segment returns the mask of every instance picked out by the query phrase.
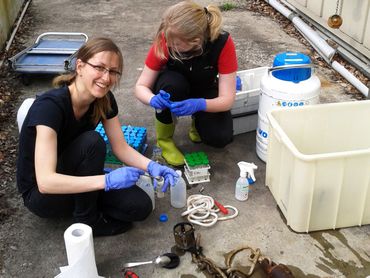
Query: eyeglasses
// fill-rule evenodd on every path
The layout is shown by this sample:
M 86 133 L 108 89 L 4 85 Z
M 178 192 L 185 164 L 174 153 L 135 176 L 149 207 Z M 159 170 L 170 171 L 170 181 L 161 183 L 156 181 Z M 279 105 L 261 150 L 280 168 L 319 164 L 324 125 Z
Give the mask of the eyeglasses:
M 120 77 L 121 75 L 122 74 L 118 71 L 106 68 L 104 66 L 96 65 L 92 64 L 88 62 L 84 62 L 87 64 L 103 75 L 108 72 L 111 77 L 116 78 Z

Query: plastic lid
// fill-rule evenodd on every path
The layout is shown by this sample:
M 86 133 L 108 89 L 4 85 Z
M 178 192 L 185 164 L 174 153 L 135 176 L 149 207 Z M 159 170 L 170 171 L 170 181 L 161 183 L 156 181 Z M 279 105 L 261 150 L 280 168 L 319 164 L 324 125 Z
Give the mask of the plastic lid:
M 272 75 L 276 78 L 286 81 L 291 81 L 295 83 L 309 79 L 311 76 L 311 68 L 296 68 L 294 69 L 288 69 L 272 71 Z M 311 62 L 310 58 L 306 55 L 296 52 L 284 52 L 275 56 L 274 62 L 273 63 L 273 67 L 288 65 L 310 64 Z
M 167 214 L 161 214 L 159 218 L 160 222 L 167 222 L 168 221 L 168 217 Z

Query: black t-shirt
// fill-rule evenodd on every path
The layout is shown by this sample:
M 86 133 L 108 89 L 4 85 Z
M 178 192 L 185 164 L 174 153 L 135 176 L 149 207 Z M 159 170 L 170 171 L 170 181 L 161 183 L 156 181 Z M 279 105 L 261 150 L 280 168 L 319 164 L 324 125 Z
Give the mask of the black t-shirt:
M 73 111 L 71 100 L 71 96 L 68 87 L 65 86 L 61 88 L 51 90 L 37 97 L 29 110 L 22 127 L 19 139 L 19 148 L 17 166 L 17 184 L 19 192 L 22 194 L 37 185 L 35 173 L 34 157 L 36 134 L 36 125 L 44 125 L 54 129 L 57 134 L 57 151 L 58 157 L 69 144 L 82 133 L 96 129 L 96 124 L 92 122 L 93 102 L 90 106 L 88 110 L 80 120 L 76 120 Z M 118 109 L 116 101 L 112 93 L 109 91 L 108 95 L 110 99 L 112 110 L 105 116 L 109 119 L 115 117 L 118 113 Z

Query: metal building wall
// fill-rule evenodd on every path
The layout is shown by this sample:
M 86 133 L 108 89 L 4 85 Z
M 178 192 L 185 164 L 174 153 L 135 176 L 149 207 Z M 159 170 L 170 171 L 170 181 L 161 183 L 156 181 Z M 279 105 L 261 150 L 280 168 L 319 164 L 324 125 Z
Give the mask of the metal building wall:
M 11 31 L 11 29 L 16 19 L 24 1 L 25 0 L 0 0 L 0 48 L 1 50 L 4 46 L 6 41 Z
M 370 60 L 370 0 L 339 0 L 339 5 L 338 14 L 343 18 L 343 25 L 338 29 L 333 29 L 328 26 L 327 23 L 328 18 L 336 12 L 337 0 L 284 0 L 287 4 L 292 6 L 303 14 L 307 16 L 326 30 L 330 32 L 349 45 L 346 47 L 352 47 Z

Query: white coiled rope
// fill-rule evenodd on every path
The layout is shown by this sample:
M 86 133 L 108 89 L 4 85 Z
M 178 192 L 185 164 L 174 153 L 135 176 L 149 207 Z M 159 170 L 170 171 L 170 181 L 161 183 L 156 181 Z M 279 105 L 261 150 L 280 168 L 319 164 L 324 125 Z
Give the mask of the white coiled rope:
M 224 205 L 225 208 L 233 210 L 234 214 L 230 215 L 228 214 L 222 217 L 217 214 L 220 210 L 215 205 L 213 198 L 209 196 L 200 194 L 196 194 L 188 197 L 187 202 L 187 210 L 180 215 L 187 216 L 188 221 L 195 224 L 202 226 L 209 227 L 213 225 L 218 221 L 227 220 L 234 218 L 238 215 L 238 211 L 235 207 L 228 205 Z

